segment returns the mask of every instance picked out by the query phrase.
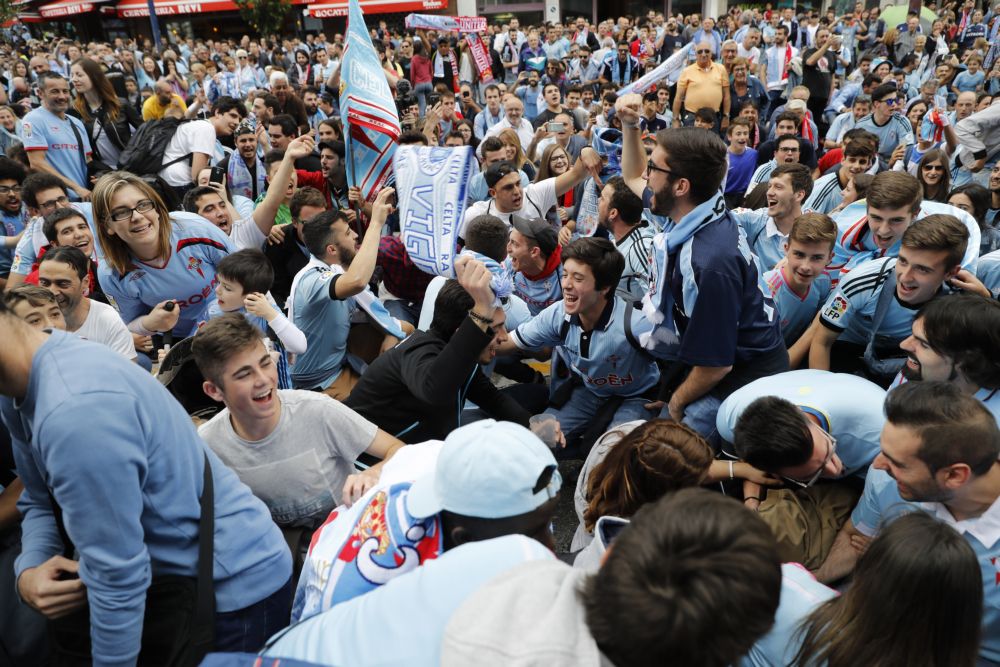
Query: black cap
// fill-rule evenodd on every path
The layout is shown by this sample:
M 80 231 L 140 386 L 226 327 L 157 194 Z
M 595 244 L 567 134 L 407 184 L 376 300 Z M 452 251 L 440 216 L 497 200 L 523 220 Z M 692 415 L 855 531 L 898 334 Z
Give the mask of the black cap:
M 511 224 L 520 234 L 535 241 L 545 257 L 551 256 L 558 246 L 558 233 L 548 222 L 540 218 L 532 219 L 511 215 Z
M 484 180 L 489 188 L 494 188 L 501 179 L 509 174 L 519 172 L 518 168 L 513 162 L 507 161 L 500 161 L 488 167 L 484 174 Z

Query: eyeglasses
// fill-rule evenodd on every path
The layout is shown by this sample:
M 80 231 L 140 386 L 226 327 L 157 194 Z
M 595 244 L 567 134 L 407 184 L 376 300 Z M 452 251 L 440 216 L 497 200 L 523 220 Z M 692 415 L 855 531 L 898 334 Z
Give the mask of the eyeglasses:
M 40 203 L 38 208 L 41 210 L 50 210 L 59 207 L 66 206 L 69 202 L 67 195 L 62 195 L 55 199 Z
M 796 153 L 800 152 L 800 147 L 796 146 L 789 147 L 779 147 L 777 152 L 788 153 Z
M 886 99 L 881 100 L 881 101 L 888 106 L 895 106 L 899 102 L 898 98 L 888 98 Z
M 0 186 L 0 195 L 8 195 L 12 193 L 16 194 L 20 194 L 22 190 L 21 186 Z
M 111 211 L 110 216 L 112 221 L 119 222 L 131 219 L 135 212 L 144 213 L 151 211 L 156 206 L 152 200 L 146 199 L 138 202 L 135 207 L 122 207 L 116 208 Z
M 709 49 L 701 49 L 696 51 L 696 54 L 700 55 L 703 54 L 710 54 L 713 52 Z
M 933 171 L 937 171 L 944 172 L 944 167 L 940 165 L 924 165 L 922 170 Z M 0 188 L 0 194 L 3 194 L 3 188 Z
M 782 480 L 792 484 L 801 488 L 809 488 L 819 479 L 826 467 L 833 458 L 836 450 L 837 440 L 830 434 L 819 426 L 815 426 L 823 435 L 827 440 L 829 444 L 829 449 L 820 467 L 810 477 L 808 481 L 804 481 L 784 476 L 780 476 Z
M 651 175 L 651 172 L 656 171 L 666 174 L 668 177 L 676 175 L 671 170 L 663 168 L 656 166 L 650 159 L 647 163 L 647 166 L 645 174 L 647 178 Z

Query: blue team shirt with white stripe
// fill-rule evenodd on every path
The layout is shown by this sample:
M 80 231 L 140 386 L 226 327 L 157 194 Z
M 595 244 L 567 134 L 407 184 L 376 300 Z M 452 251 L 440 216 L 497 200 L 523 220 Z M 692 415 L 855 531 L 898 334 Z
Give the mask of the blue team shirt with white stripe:
M 603 328 L 596 328 L 591 334 L 586 358 L 581 353 L 581 338 L 584 333 L 578 316 L 566 315 L 563 301 L 552 304 L 526 323 L 511 332 L 511 339 L 520 349 L 539 349 L 545 347 L 559 347 L 571 370 L 580 377 L 589 391 L 600 397 L 640 395 L 660 382 L 658 368 L 650 356 L 636 349 L 627 339 L 624 327 L 624 317 L 631 317 L 638 328 L 641 315 L 634 307 L 619 297 L 614 297 L 612 314 Z M 564 321 L 569 321 L 569 327 L 564 339 L 561 335 Z
M 327 388 L 340 376 L 347 354 L 347 340 L 350 332 L 351 316 L 358 307 L 354 298 L 332 299 L 329 292 L 330 282 L 339 274 L 328 267 L 306 266 L 293 294 L 293 324 L 306 334 L 309 343 L 305 353 L 298 355 L 292 368 L 292 382 L 294 387 L 300 389 Z
M 834 256 L 828 267 L 833 283 L 837 283 L 841 275 L 870 260 L 885 257 L 897 257 L 901 246 L 901 239 L 887 250 L 880 250 L 872 240 L 872 234 L 868 223 L 867 200 L 860 200 L 846 207 L 834 217 L 838 230 L 837 240 L 834 247 Z M 947 214 L 958 218 L 966 227 L 969 233 L 968 245 L 961 266 L 975 274 L 979 252 L 981 232 L 977 221 L 968 213 L 948 204 L 923 200 L 913 220 L 917 220 L 932 214 Z
M 829 275 L 823 273 L 816 277 L 808 287 L 805 295 L 800 295 L 791 288 L 785 275 L 785 268 L 775 268 L 762 275 L 763 288 L 769 293 L 777 310 L 785 343 L 790 346 L 796 342 L 811 324 L 815 316 L 830 294 L 831 286 Z
M 732 443 L 736 425 L 744 410 L 756 399 L 767 396 L 783 398 L 818 418 L 822 427 L 837 440 L 836 453 L 844 465 L 842 477 L 853 475 L 863 477 L 880 449 L 879 439 L 884 420 L 882 409 L 886 391 L 862 377 L 819 370 L 795 370 L 759 379 L 735 391 L 721 404 L 717 417 L 717 430 L 725 441 Z
M 747 196 L 759 183 L 766 183 L 769 179 L 771 174 L 777 166 L 777 161 L 773 159 L 761 165 L 756 169 L 751 177 L 750 182 L 746 190 Z
M 979 562 L 983 581 L 984 600 L 982 622 L 982 636 L 979 653 L 981 659 L 991 664 L 1000 663 L 1000 497 L 979 517 L 956 521 L 947 508 L 940 503 L 921 503 L 905 501 L 899 494 L 896 482 L 886 471 L 872 468 L 867 478 L 863 494 L 851 517 L 852 524 L 862 534 L 872 537 L 885 525 L 900 515 L 913 511 L 924 511 L 952 527 L 964 537 L 975 553 Z
M 158 267 L 132 259 L 132 267 L 125 274 L 120 274 L 103 261 L 98 266 L 98 279 L 105 294 L 117 309 L 126 323 L 148 313 L 159 303 L 166 300 L 176 300 L 180 310 L 180 317 L 173 331 L 176 336 L 184 337 L 194 334 L 199 323 L 206 320 L 209 305 L 215 301 L 215 287 L 218 283 L 215 270 L 219 261 L 234 250 L 229 237 L 217 227 L 203 218 L 191 219 L 174 218 L 171 213 L 170 257 L 164 266 Z
M 810 195 L 802 205 L 802 211 L 813 211 L 828 214 L 843 202 L 842 188 L 839 178 L 839 169 L 824 176 L 814 182 L 813 189 Z
M 522 299 L 527 306 L 532 316 L 536 315 L 544 309 L 562 299 L 561 281 L 562 273 L 562 264 L 558 265 L 550 275 L 536 280 L 530 279 L 521 272 L 514 272 L 509 257 L 504 263 L 504 267 L 510 272 L 514 293 Z
M 866 130 L 876 135 L 879 139 L 878 154 L 887 162 L 898 145 L 912 145 L 916 143 L 910 121 L 901 114 L 895 112 L 884 125 L 879 125 L 875 122 L 873 114 L 869 114 L 858 121 L 854 128 Z
M 878 300 L 883 289 L 896 290 L 895 280 L 889 280 L 889 269 L 895 266 L 897 259 L 893 257 L 866 263 L 850 271 L 840 282 L 828 298 L 821 311 L 820 322 L 829 329 L 840 333 L 838 340 L 849 343 L 867 345 Z M 877 332 L 877 337 L 896 345 L 910 335 L 914 318 L 921 305 L 912 305 L 901 302 L 894 294 Z

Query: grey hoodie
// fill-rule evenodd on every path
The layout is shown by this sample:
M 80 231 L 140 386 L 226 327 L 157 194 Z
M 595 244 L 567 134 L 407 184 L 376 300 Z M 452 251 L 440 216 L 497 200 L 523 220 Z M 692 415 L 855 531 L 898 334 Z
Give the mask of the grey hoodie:
M 478 590 L 463 603 L 453 615 L 446 628 L 442 644 L 441 667 L 488 667 L 493 665 L 505 667 L 525 667 L 529 665 L 596 667 L 612 665 L 600 652 L 586 624 L 584 610 L 579 591 L 588 574 L 559 561 L 527 563 L 506 572 Z

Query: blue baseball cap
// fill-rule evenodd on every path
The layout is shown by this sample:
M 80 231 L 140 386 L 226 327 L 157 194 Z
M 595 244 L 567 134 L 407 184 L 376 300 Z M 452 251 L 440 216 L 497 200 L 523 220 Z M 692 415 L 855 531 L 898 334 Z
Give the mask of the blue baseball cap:
M 407 512 L 416 518 L 426 518 L 444 510 L 465 516 L 492 519 L 511 517 L 531 512 L 557 495 L 562 483 L 555 458 L 547 446 L 529 430 L 517 424 L 492 420 L 482 420 L 457 429 L 448 435 L 442 448 L 434 471 L 416 480 L 412 485 L 407 496 Z

